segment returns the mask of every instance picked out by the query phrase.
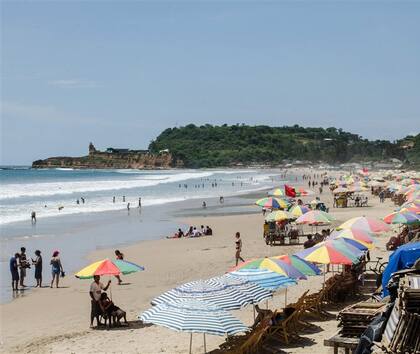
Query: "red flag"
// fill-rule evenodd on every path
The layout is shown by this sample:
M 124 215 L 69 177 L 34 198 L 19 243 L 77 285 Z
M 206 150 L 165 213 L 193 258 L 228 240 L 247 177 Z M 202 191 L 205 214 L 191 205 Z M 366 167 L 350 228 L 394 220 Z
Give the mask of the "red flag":
M 285 192 L 286 196 L 292 197 L 296 197 L 296 192 L 294 188 L 290 186 L 286 185 L 285 186 Z

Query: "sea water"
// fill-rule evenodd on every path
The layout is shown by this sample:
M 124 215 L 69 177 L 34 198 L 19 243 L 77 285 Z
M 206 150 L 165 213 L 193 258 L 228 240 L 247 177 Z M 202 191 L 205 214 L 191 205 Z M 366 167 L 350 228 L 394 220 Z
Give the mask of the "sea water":
M 46 286 L 50 280 L 49 259 L 53 250 L 59 249 L 65 269 L 70 275 L 87 263 L 86 256 L 91 251 L 102 248 L 110 248 L 145 240 L 158 239 L 172 234 L 179 227 L 187 227 L 174 220 L 173 216 L 183 210 L 185 215 L 193 215 L 193 210 L 209 213 L 216 207 L 220 207 L 219 196 L 225 197 L 224 210 L 237 207 L 242 203 L 253 210 L 252 200 L 245 200 L 238 196 L 280 186 L 285 182 L 280 179 L 280 171 L 260 169 L 143 170 L 89 170 L 13 168 L 7 167 L 0 170 L 1 191 L 0 196 L 0 302 L 10 301 L 13 295 L 30 296 L 30 290 L 17 294 L 11 292 L 9 266 L 9 258 L 22 247 L 26 247 L 28 256 L 34 258 L 34 250 L 41 249 L 44 260 L 43 278 Z M 29 285 L 34 285 L 33 270 L 31 268 L 25 281 Z M 31 224 L 31 211 L 36 211 L 37 223 Z M 201 208 L 204 200 L 207 204 L 207 209 Z M 138 207 L 140 197 L 142 208 Z M 130 202 L 130 211 L 126 208 Z M 267 192 L 261 192 L 262 197 Z

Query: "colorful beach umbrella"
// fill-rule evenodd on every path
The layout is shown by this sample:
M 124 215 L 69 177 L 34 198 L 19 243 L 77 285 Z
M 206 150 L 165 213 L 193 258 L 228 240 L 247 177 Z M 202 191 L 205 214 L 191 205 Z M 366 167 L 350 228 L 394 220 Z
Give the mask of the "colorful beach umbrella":
M 376 241 L 374 237 L 374 234 L 369 232 L 365 230 L 354 228 L 350 228 L 352 229 L 346 229 L 336 230 L 331 233 L 330 238 L 334 239 L 337 238 L 345 238 L 352 239 L 366 243 L 373 243 Z
M 228 276 L 235 277 L 244 278 L 251 282 L 255 283 L 260 286 L 266 289 L 271 291 L 275 291 L 281 288 L 286 288 L 293 285 L 297 284 L 296 280 L 279 274 L 279 273 L 266 269 L 243 268 L 226 274 L 227 278 Z
M 366 217 L 358 217 L 352 218 L 340 225 L 337 229 L 350 229 L 355 228 L 365 230 L 373 233 L 377 233 L 386 232 L 390 231 L 390 227 L 383 221 L 379 219 L 371 217 Z
M 269 191 L 269 195 L 276 197 L 283 197 L 285 196 L 285 192 L 283 188 L 277 188 L 275 189 L 270 192 Z
M 304 214 L 310 211 L 311 210 L 309 207 L 302 205 L 295 205 L 290 207 L 289 212 L 296 217 L 299 217 Z
M 252 259 L 241 263 L 237 266 L 229 270 L 230 272 L 242 269 L 266 269 L 294 279 L 306 279 L 305 275 L 293 266 L 279 259 L 273 257 L 269 258 L 270 257 L 263 257 L 265 258 Z
M 273 257 L 278 259 L 289 264 L 290 264 L 297 269 L 303 274 L 307 276 L 312 276 L 321 274 L 321 270 L 315 265 L 312 263 L 302 259 L 294 255 L 282 255 Z
M 102 276 L 107 275 L 118 275 L 122 274 L 125 275 L 144 270 L 144 267 L 138 265 L 131 262 L 126 261 L 122 260 L 113 260 L 105 259 L 100 261 L 95 262 L 76 273 L 75 276 L 80 279 L 89 279 L 96 275 Z
M 333 190 L 333 194 L 345 193 L 349 192 L 349 189 L 344 187 L 339 187 Z
M 358 262 L 358 256 L 361 254 L 359 249 L 354 250 L 354 247 L 351 247 L 343 241 L 339 242 L 339 240 L 329 240 L 320 243 L 314 246 L 296 253 L 295 255 L 307 261 L 316 263 L 325 264 L 345 264 L 350 265 Z
M 275 222 L 279 221 L 296 219 L 296 217 L 290 213 L 286 211 L 280 210 L 276 211 L 274 211 L 270 213 L 265 217 L 265 221 L 270 222 Z
M 321 225 L 324 224 L 330 224 L 335 218 L 329 214 L 325 212 L 318 210 L 312 210 L 302 215 L 296 220 L 296 224 Z
M 415 224 L 420 222 L 420 219 L 418 215 L 414 213 L 410 212 L 395 212 L 385 216 L 383 220 L 388 224 L 406 224 L 404 225 L 411 224 Z
M 286 209 L 288 208 L 288 204 L 285 200 L 278 198 L 269 197 L 265 197 L 260 199 L 255 202 L 256 205 L 266 208 L 279 209 Z

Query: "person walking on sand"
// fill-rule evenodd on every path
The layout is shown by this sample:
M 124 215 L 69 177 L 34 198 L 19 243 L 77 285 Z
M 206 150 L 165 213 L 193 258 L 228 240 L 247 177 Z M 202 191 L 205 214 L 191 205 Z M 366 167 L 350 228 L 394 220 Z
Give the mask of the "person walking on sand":
M 90 327 L 93 327 L 94 318 L 96 318 L 98 327 L 99 326 L 103 324 L 100 321 L 99 317 L 102 313 L 102 308 L 101 310 L 100 302 L 102 291 L 106 291 L 109 287 L 111 283 L 110 279 L 105 287 L 100 281 L 100 276 L 96 275 L 95 274 L 94 279 L 94 280 L 90 286 L 90 290 L 89 293 L 91 300 L 91 306 Z
M 32 263 L 35 267 L 35 277 L 37 284 L 35 287 L 42 287 L 42 259 L 41 252 L 40 250 L 36 250 L 35 253 L 36 257 L 34 261 L 34 259 L 32 259 Z
M 124 260 L 124 254 L 119 251 L 120 250 L 115 250 L 115 255 L 117 260 Z M 115 275 L 115 277 L 116 277 L 118 281 L 118 285 L 121 285 L 122 283 L 122 279 L 121 281 L 120 275 Z
M 53 252 L 52 258 L 50 262 L 50 264 L 52 267 L 52 278 L 50 288 L 53 288 L 54 279 L 56 282 L 56 288 L 58 288 L 60 275 L 64 276 L 64 272 L 59 255 L 61 253 L 57 250 Z
M 12 290 L 15 291 L 19 290 L 18 286 L 19 282 L 19 278 L 18 261 L 19 257 L 20 257 L 19 253 L 16 253 L 15 255 L 11 257 L 9 262 L 10 270 L 12 278 Z
M 236 261 L 236 267 L 238 264 L 239 260 L 241 260 L 241 262 L 244 262 L 244 260 L 241 256 L 242 246 L 242 241 L 240 237 L 240 233 L 238 232 L 236 232 L 235 239 L 236 237 L 235 243 L 235 247 L 236 251 L 235 255 Z

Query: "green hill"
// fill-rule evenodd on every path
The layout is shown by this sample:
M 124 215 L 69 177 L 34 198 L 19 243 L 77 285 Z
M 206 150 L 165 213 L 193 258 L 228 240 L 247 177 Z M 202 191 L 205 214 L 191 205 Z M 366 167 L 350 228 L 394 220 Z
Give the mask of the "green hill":
M 149 150 L 155 153 L 168 148 L 174 157 L 183 161 L 186 167 L 213 167 L 222 166 L 260 164 L 277 164 L 285 160 L 306 160 L 316 162 L 338 163 L 358 161 L 379 161 L 394 158 L 406 160 L 406 152 L 399 143 L 382 140 L 370 141 L 359 136 L 336 128 L 305 128 L 297 125 L 279 127 L 236 125 L 213 126 L 208 124 L 201 126 L 190 124 L 184 127 L 166 129 L 150 144 Z M 417 137 L 416 146 L 420 146 L 418 135 Z

